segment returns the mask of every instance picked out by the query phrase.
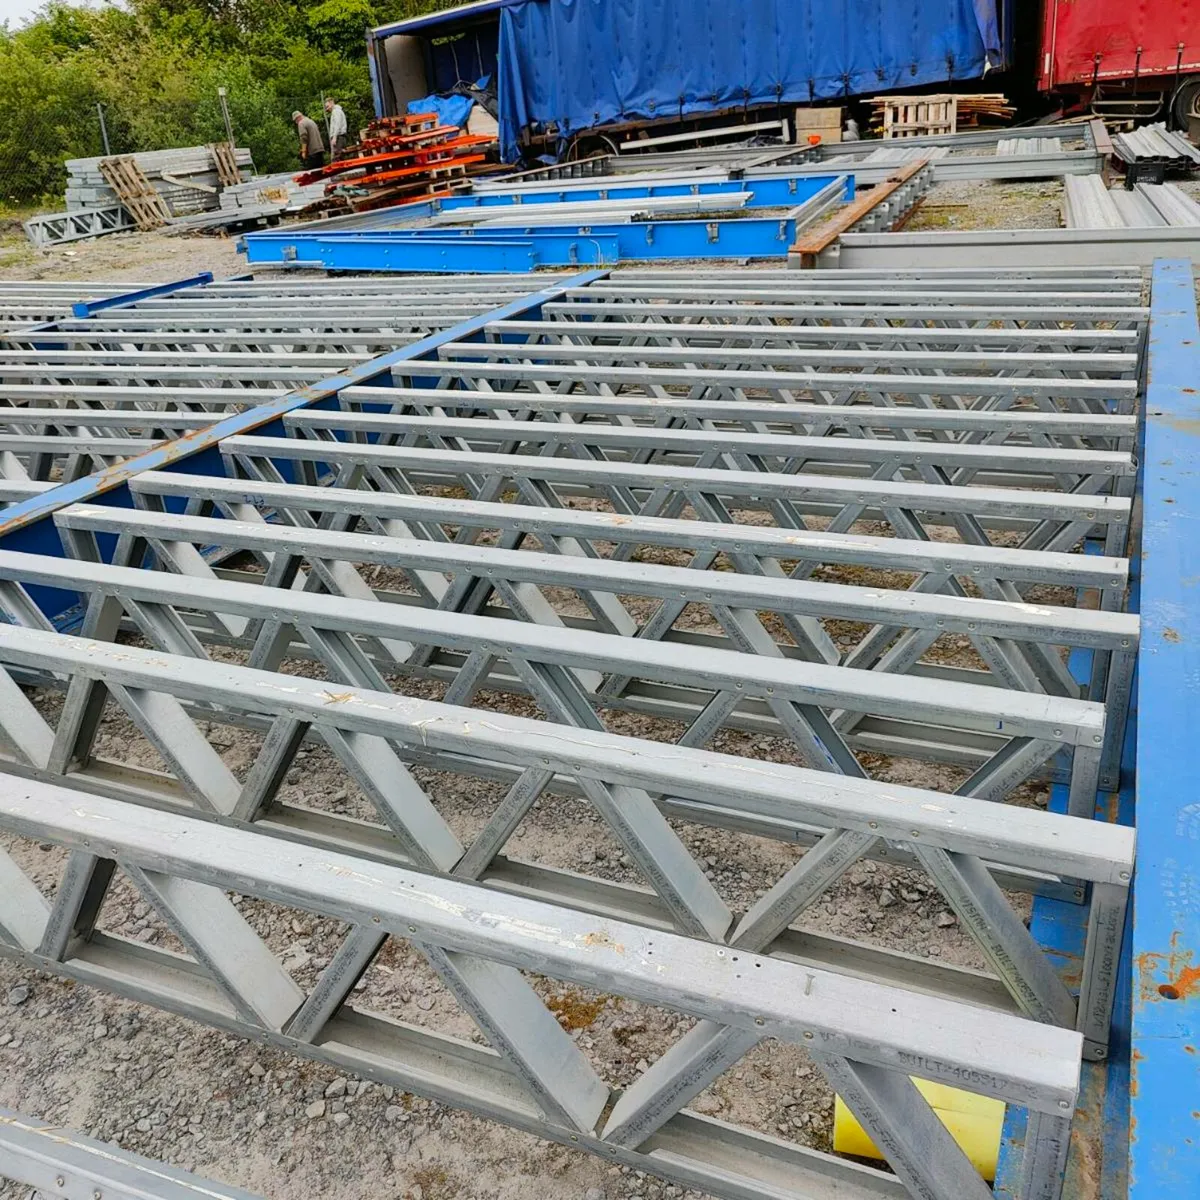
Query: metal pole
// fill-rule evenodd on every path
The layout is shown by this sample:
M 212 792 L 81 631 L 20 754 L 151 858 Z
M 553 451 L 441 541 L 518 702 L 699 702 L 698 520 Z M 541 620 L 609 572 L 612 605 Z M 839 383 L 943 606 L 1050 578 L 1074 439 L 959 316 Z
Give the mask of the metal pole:
M 227 90 L 224 86 L 220 86 L 217 90 L 220 105 L 226 132 L 226 137 L 232 149 L 235 145 L 231 119 L 227 102 Z
M 96 107 L 104 151 L 106 157 L 111 156 L 111 151 L 108 133 L 105 120 L 103 104 L 97 102 Z

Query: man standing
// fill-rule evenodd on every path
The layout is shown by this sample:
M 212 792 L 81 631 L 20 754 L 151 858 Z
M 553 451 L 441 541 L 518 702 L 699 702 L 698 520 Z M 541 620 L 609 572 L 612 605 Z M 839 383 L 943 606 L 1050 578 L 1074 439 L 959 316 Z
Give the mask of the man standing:
M 326 98 L 325 103 L 331 152 L 335 158 L 341 155 L 345 148 L 347 137 L 347 121 L 344 111 L 340 105 L 331 98 Z
M 319 168 L 325 165 L 325 147 L 318 125 L 303 113 L 297 110 L 293 112 L 292 118 L 297 127 L 300 142 L 299 153 L 302 165 L 307 169 Z

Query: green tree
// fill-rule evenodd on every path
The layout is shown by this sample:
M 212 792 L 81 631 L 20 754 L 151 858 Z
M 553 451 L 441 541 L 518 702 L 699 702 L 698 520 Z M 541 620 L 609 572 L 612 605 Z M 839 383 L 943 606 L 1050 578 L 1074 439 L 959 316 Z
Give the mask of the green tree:
M 373 113 L 364 37 L 367 27 L 446 6 L 446 0 L 130 0 L 127 7 L 90 8 L 52 0 L 27 25 L 14 31 L 0 25 L 0 104 L 8 115 L 0 127 L 0 199 L 25 202 L 60 196 L 66 177 L 64 159 L 103 154 L 96 105 L 103 105 L 114 154 L 204 143 L 225 138 L 216 88 L 225 86 L 237 142 L 250 148 L 259 171 L 285 170 L 295 165 L 296 138 L 289 113 L 298 108 L 319 119 L 322 95 L 334 95 L 344 106 L 352 129 L 360 127 Z

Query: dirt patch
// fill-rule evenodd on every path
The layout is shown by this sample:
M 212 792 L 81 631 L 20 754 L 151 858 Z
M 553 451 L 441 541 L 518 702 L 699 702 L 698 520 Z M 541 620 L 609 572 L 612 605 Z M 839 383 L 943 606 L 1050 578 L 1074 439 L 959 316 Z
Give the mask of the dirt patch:
M 247 271 L 245 258 L 237 253 L 235 239 L 227 236 L 208 237 L 172 236 L 158 231 L 121 233 L 70 243 L 57 248 L 36 249 L 28 243 L 18 217 L 0 221 L 0 278 L 29 280 L 108 279 L 123 281 L 164 282 L 210 270 L 217 279 Z

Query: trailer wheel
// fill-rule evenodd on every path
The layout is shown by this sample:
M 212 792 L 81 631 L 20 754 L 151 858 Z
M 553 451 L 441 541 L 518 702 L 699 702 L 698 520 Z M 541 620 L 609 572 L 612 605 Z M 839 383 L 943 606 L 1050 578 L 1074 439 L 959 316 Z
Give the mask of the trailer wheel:
M 1170 111 L 1175 126 L 1186 131 L 1188 127 L 1190 117 L 1200 117 L 1200 76 L 1193 76 L 1183 79 L 1171 98 Z
M 577 137 L 571 144 L 565 157 L 567 161 L 578 161 L 598 155 L 608 154 L 615 157 L 618 153 L 617 147 L 611 139 L 603 135 L 585 133 Z

